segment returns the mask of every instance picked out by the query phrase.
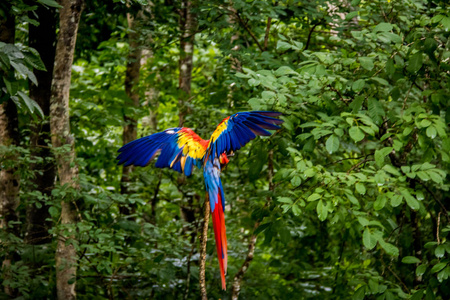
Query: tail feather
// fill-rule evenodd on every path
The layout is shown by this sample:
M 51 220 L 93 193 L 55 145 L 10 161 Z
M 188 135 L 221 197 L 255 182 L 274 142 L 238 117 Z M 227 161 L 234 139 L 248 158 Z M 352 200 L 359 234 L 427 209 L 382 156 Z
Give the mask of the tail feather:
M 223 290 L 226 290 L 226 286 L 225 275 L 227 271 L 227 246 L 226 231 L 223 205 L 221 191 L 219 191 L 218 196 L 218 201 L 216 204 L 215 208 L 212 212 L 212 216 L 214 232 L 215 237 L 216 247 L 221 275 L 222 287 Z

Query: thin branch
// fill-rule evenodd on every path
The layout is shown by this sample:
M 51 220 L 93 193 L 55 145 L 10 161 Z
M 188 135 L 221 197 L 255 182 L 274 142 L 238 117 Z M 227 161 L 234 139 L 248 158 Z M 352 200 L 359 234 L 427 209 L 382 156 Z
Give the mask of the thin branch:
M 239 270 L 235 275 L 233 280 L 232 293 L 232 300 L 236 300 L 238 299 L 241 288 L 241 283 L 244 275 L 248 269 L 249 266 L 254 257 L 254 254 L 257 236 L 256 234 L 252 234 L 252 235 L 249 242 L 248 251 L 246 258 L 245 258 L 244 262 Z M 259 221 L 255 223 L 254 227 L 254 231 L 259 227 L 260 223 Z
M 437 239 L 437 243 L 439 246 L 440 242 L 440 237 L 439 233 L 440 227 L 440 220 L 441 212 L 438 213 L 437 225 L 437 229 L 436 233 Z
M 341 92 L 332 86 L 330 85 L 327 86 L 331 89 L 329 90 L 331 90 L 337 93 L 342 101 L 347 105 L 348 105 L 348 102 L 351 102 L 351 99 L 347 99 L 343 97 L 344 96 L 340 93 Z
M 373 161 L 373 159 L 367 159 L 367 158 L 359 162 L 353 166 L 347 171 L 347 175 L 357 168 L 361 165 L 369 161 Z
M 414 80 L 407 92 L 404 100 L 403 101 L 403 105 L 401 111 L 403 112 L 406 106 L 407 99 L 409 98 L 409 95 L 412 88 L 414 84 Z
M 446 208 L 443 204 L 435 195 L 421 180 L 417 180 L 425 189 L 440 206 L 444 212 L 448 221 L 449 223 L 450 221 L 450 217 L 448 212 Z
M 392 270 L 390 266 L 387 266 L 388 270 L 392 273 L 401 284 L 407 292 L 409 295 L 410 293 L 410 291 L 406 285 L 398 275 Z
M 194 253 L 196 244 L 195 239 L 195 235 L 192 240 L 192 244 L 190 252 L 188 257 L 187 266 L 187 271 L 186 288 L 184 298 L 185 300 L 189 299 L 189 291 L 191 275 L 190 267 L 191 265 L 191 259 Z M 198 232 L 199 223 L 197 220 L 196 225 L 195 233 L 197 236 Z
M 242 19 L 238 11 L 236 11 L 235 14 L 239 22 L 244 28 L 251 36 L 257 45 L 261 52 L 264 52 L 264 48 L 262 47 L 254 33 L 251 30 L 248 26 Z
M 312 34 L 317 26 L 320 24 L 318 23 L 316 24 L 310 29 L 307 40 L 306 45 L 304 50 L 307 50 L 309 47 L 312 35 Z
M 205 280 L 206 257 L 207 236 L 209 219 L 210 215 L 210 207 L 208 194 L 206 194 L 204 206 L 204 220 L 203 224 L 202 233 L 200 239 L 201 244 L 200 249 L 200 258 L 199 275 L 199 279 L 200 289 L 202 300 L 207 300 L 206 279 Z
M 268 17 L 266 29 L 264 40 L 264 51 L 267 51 L 268 41 L 270 30 L 272 18 L 270 17 Z
M 234 277 L 233 281 L 232 292 L 232 297 L 231 295 L 232 300 L 237 300 L 241 289 L 241 285 L 243 277 L 248 269 L 250 264 L 254 257 L 255 247 L 256 245 L 257 235 L 254 233 L 261 223 L 262 219 L 255 221 L 254 230 L 249 242 L 247 255 L 241 267 Z M 269 191 L 273 192 L 275 187 L 273 183 L 274 166 L 273 165 L 273 149 L 270 149 L 268 156 L 268 171 Z M 272 200 L 272 198 L 270 195 L 267 197 L 267 201 L 263 207 L 269 207 Z

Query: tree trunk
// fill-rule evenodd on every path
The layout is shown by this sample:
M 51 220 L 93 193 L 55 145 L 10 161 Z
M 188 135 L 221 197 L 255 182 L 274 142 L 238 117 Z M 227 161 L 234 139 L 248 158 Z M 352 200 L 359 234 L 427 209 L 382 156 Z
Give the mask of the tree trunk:
M 73 137 L 70 133 L 69 112 L 69 98 L 71 75 L 71 69 L 73 61 L 77 32 L 83 4 L 83 0 L 60 0 L 60 26 L 56 49 L 52 88 L 50 115 L 50 123 L 52 138 L 52 145 L 57 150 L 55 154 L 60 184 L 77 189 L 78 168 L 74 164 L 75 157 L 74 146 L 75 141 Z M 59 232 L 56 254 L 56 273 L 57 295 L 58 299 L 76 299 L 75 289 L 76 263 L 76 251 L 74 245 L 66 241 L 75 239 L 74 233 L 72 227 L 76 222 L 76 211 L 72 203 L 75 199 L 65 199 L 61 204 L 61 224 L 68 228 L 68 235 L 63 231 Z M 67 147 L 70 151 L 61 151 L 63 146 Z
M 131 105 L 136 108 L 139 107 L 139 93 L 137 87 L 138 87 L 141 62 L 141 50 L 139 47 L 138 38 L 138 34 L 136 30 L 136 23 L 142 13 L 141 11 L 135 14 L 127 13 L 127 16 L 129 33 L 128 37 L 129 41 L 130 51 L 128 55 L 128 60 L 125 78 L 125 90 L 127 95 L 131 100 Z M 137 128 L 136 124 L 137 122 L 134 118 L 124 114 L 125 125 L 123 128 L 123 143 L 124 145 L 136 139 L 137 137 Z M 121 182 L 121 194 L 128 194 L 128 186 L 130 179 L 130 175 L 133 169 L 132 166 L 123 167 Z M 127 206 L 120 206 L 120 212 L 125 215 L 129 215 L 135 213 L 135 206 L 130 208 Z
M 193 5 L 193 1 L 186 0 L 182 0 L 181 4 L 181 8 L 179 12 L 180 16 L 180 22 L 179 20 L 181 34 L 180 41 L 179 79 L 179 88 L 180 92 L 179 99 L 179 126 L 181 127 L 184 123 L 186 115 L 189 113 L 188 101 L 191 90 L 191 84 L 193 64 L 193 55 L 195 36 L 196 23 L 195 16 L 192 12 Z
M 20 178 L 16 173 L 17 167 L 0 168 L 0 229 L 4 230 L 12 234 L 18 235 L 18 228 L 17 224 L 11 227 L 7 224 L 12 221 L 18 221 L 16 210 L 19 204 L 19 194 Z M 0 145 L 9 146 L 19 146 L 18 116 L 17 108 L 14 102 L 10 98 L 0 105 Z M 15 40 L 15 16 L 7 14 L 12 10 L 5 10 L 6 16 L 0 18 L 0 41 L 6 43 L 14 44 Z M 12 263 L 12 252 L 2 261 L 2 276 L 5 281 L 9 276 L 9 268 Z M 17 296 L 15 290 L 8 285 L 4 285 L 4 292 L 11 297 Z M 17 161 L 17 156 L 13 150 L 8 156 L 8 160 Z M 14 79 L 14 72 L 11 70 L 1 75 Z
M 47 70 L 43 71 L 35 70 L 35 74 L 38 81 L 38 87 L 30 82 L 30 97 L 38 103 L 42 110 L 46 118 L 48 118 L 50 111 L 51 86 L 55 56 L 56 26 L 57 19 L 56 10 L 41 5 L 33 12 L 38 15 L 39 26 L 34 26 L 29 23 L 29 46 L 37 50 Z M 46 141 L 50 139 L 50 125 L 47 119 L 41 121 L 34 123 L 31 132 L 30 143 L 32 156 L 39 156 L 43 159 L 42 163 L 32 164 L 31 168 L 34 172 L 35 177 L 33 181 L 36 186 L 37 190 L 47 197 L 51 197 L 51 191 L 54 187 L 56 172 L 54 161 L 48 161 L 53 155 L 48 146 Z M 37 245 L 51 242 L 51 237 L 48 233 L 48 229 L 51 228 L 52 222 L 45 220 L 50 217 L 48 210 L 49 206 L 42 202 L 40 208 L 33 204 L 27 207 L 27 231 L 25 237 L 26 243 Z

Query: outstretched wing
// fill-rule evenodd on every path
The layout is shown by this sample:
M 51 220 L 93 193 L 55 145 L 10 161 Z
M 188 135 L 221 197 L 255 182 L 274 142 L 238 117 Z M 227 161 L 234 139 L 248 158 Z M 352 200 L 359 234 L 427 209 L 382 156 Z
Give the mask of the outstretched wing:
M 201 138 L 192 130 L 188 128 L 180 127 L 178 128 L 173 128 L 138 139 L 125 145 L 118 150 L 120 153 L 117 158 L 119 160 L 119 164 L 141 166 L 146 166 L 160 153 L 155 166 L 161 168 L 171 168 L 190 177 L 192 173 L 192 166 L 195 164 L 200 166 L 199 162 L 204 156 L 208 145 L 208 141 Z
M 218 157 L 224 152 L 228 153 L 236 151 L 258 135 L 261 136 L 268 136 L 272 134 L 265 129 L 272 130 L 280 129 L 279 125 L 285 121 L 275 118 L 282 114 L 278 112 L 262 111 L 253 111 L 251 112 L 240 112 L 224 119 L 217 127 L 211 137 L 207 152 L 211 159 Z

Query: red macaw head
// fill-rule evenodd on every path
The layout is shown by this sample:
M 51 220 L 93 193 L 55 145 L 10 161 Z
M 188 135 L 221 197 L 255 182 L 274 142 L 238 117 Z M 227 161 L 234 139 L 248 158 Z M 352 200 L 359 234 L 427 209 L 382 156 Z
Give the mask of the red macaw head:
M 229 160 L 226 153 L 225 152 L 221 154 L 219 158 L 220 164 L 223 166 L 227 164 L 228 164 Z

